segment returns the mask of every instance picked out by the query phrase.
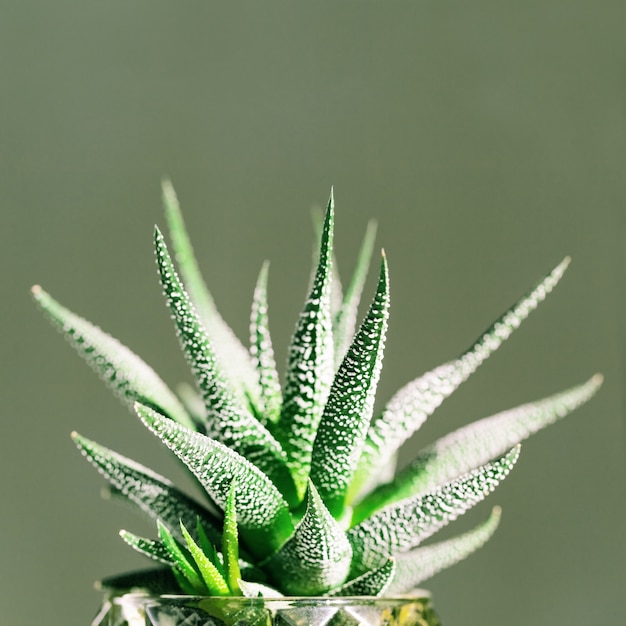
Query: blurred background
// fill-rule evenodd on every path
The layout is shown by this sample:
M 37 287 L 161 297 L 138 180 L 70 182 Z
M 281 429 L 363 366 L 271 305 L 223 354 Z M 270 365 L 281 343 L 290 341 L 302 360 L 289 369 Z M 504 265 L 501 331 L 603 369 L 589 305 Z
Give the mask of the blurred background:
M 619 1 L 338 2 L 109 0 L 0 2 L 0 262 L 2 269 L 2 393 L 5 413 L 0 421 L 0 624 L 87 626 L 100 603 L 92 581 L 145 563 L 116 537 L 120 527 L 149 535 L 153 529 L 130 511 L 99 498 L 103 481 L 81 458 L 68 437 L 73 428 L 176 479 L 179 468 L 50 327 L 30 300 L 29 287 L 38 282 L 64 304 L 106 329 L 142 356 L 171 385 L 189 378 L 158 287 L 151 244 L 153 223 L 163 223 L 159 178 L 170 175 L 178 191 L 204 273 L 223 315 L 245 340 L 253 285 L 263 259 L 272 260 L 269 291 L 272 332 L 280 364 L 305 295 L 311 252 L 310 207 L 325 204 L 332 184 L 337 204 L 336 246 L 339 269 L 349 275 L 368 218 L 379 218 L 379 244 L 387 249 L 392 281 L 391 320 L 379 404 L 404 383 L 465 350 L 498 315 L 567 254 L 574 260 L 560 286 L 510 340 L 431 418 L 403 455 L 470 421 L 577 384 L 601 370 L 605 387 L 589 404 L 525 444 L 517 468 L 494 495 L 453 526 L 457 533 L 486 518 L 493 504 L 503 505 L 503 523 L 491 543 L 466 561 L 426 582 L 446 626 L 501 626 L 624 623 L 625 542 L 625 213 L 626 3 Z

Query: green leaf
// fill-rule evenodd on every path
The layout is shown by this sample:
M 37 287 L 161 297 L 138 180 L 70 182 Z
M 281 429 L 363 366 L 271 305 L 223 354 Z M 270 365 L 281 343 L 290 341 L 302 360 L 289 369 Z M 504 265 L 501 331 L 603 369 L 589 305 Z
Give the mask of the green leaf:
M 319 426 L 312 453 L 311 468 L 311 478 L 330 512 L 337 518 L 342 515 L 347 491 L 357 466 L 373 410 L 376 389 L 380 375 L 389 311 L 389 285 L 386 258 L 383 252 L 379 281 L 375 297 L 363 322 L 335 377 Z
M 209 336 L 219 361 L 229 380 L 235 384 L 235 388 L 242 398 L 249 396 L 256 399 L 258 395 L 254 366 L 246 349 L 220 315 L 213 299 L 205 284 L 200 272 L 184 222 L 176 194 L 170 181 L 165 179 L 162 183 L 163 200 L 170 235 L 178 264 L 184 281 L 196 309 Z
M 293 524 L 288 506 L 280 492 L 266 475 L 240 455 L 222 444 L 203 435 L 189 430 L 163 417 L 148 407 L 137 404 L 136 411 L 147 427 L 175 453 L 198 480 L 209 496 L 220 508 L 225 509 L 231 482 L 236 479 L 238 487 L 236 507 L 239 529 L 250 551 L 260 559 L 275 552 L 293 532 Z
M 232 481 L 226 505 L 222 541 L 222 550 L 224 561 L 225 577 L 228 585 L 233 595 L 241 595 L 241 591 L 239 587 L 239 581 L 241 578 L 241 572 L 239 566 L 239 551 L 236 506 L 236 480 Z
M 325 506 L 312 482 L 309 482 L 306 512 L 292 536 L 269 561 L 268 568 L 276 579 L 281 581 L 281 587 L 291 595 L 317 595 L 341 584 L 349 574 L 352 552 L 346 534 L 339 526 Z
M 141 590 L 156 596 L 165 594 L 176 588 L 176 582 L 174 578 L 170 566 L 164 567 L 153 567 L 121 574 L 119 574 L 104 578 L 98 581 L 95 586 L 99 591 L 106 591 L 115 593 L 134 592 Z
M 297 324 L 289 351 L 289 357 L 281 418 L 277 425 L 276 432 L 288 457 L 288 463 L 300 495 L 304 495 L 310 468 L 311 453 L 316 432 L 328 394 L 334 373 L 332 333 L 330 310 L 330 278 L 334 215 L 334 201 L 331 193 L 325 220 L 319 262 L 311 290 Z
M 390 482 L 377 488 L 355 508 L 353 520 L 358 521 L 368 516 L 374 511 L 390 503 L 407 497 L 424 493 L 493 459 L 539 430 L 565 416 L 592 398 L 602 384 L 602 376 L 598 374 L 585 383 L 550 397 L 523 405 L 474 422 L 449 434 L 418 453 L 414 461 L 407 466 Z
M 192 369 L 199 390 L 204 400 L 207 411 L 207 417 L 204 426 L 207 435 L 236 451 L 258 467 L 281 489 L 290 502 L 295 502 L 297 498 L 291 475 L 287 467 L 285 455 L 280 445 L 266 428 L 246 409 L 240 405 L 220 372 L 210 343 L 191 303 L 175 271 L 161 232 L 155 228 L 155 246 L 160 277 L 166 298 L 176 324 L 177 333 L 186 358 Z
M 499 524 L 501 513 L 500 507 L 494 507 L 488 520 L 470 531 L 448 540 L 416 549 L 406 553 L 398 555 L 395 575 L 386 592 L 391 595 L 400 595 L 410 592 L 420 584 L 442 570 L 455 564 L 464 559 L 485 544 L 493 535 Z
M 121 400 L 131 407 L 136 400 L 154 408 L 163 414 L 189 428 L 195 429 L 194 424 L 176 397 L 154 371 L 143 361 L 120 342 L 89 322 L 68 310 L 56 301 L 39 286 L 33 286 L 32 291 L 35 300 L 53 323 L 78 353 Z
M 209 558 L 205 552 L 200 548 L 182 522 L 181 521 L 180 528 L 188 550 L 193 559 L 208 593 L 207 595 L 228 596 L 231 590 L 214 563 Z
M 202 577 L 191 554 L 184 546 L 179 543 L 169 531 L 166 526 L 157 520 L 157 525 L 159 537 L 162 543 L 171 556 L 174 563 L 174 570 L 179 572 L 189 582 L 196 593 L 203 593 L 205 588 L 203 582 Z
M 500 459 L 480 467 L 480 468 L 425 495 L 408 498 L 388 506 L 349 530 L 347 534 L 353 548 L 353 574 L 359 574 L 370 569 L 380 567 L 389 556 L 396 555 L 416 547 L 424 540 L 485 498 L 506 476 L 517 460 L 520 448 L 519 444 Z
M 121 530 L 119 534 L 122 539 L 131 547 L 141 554 L 159 563 L 170 566 L 174 566 L 175 562 L 170 553 L 161 541 L 156 541 L 138 536 L 126 530 Z
M 279 420 L 282 401 L 281 388 L 277 371 L 269 328 L 267 294 L 267 280 L 269 265 L 266 261 L 263 265 L 259 275 L 254 294 L 250 325 L 251 343 L 251 352 L 257 372 L 260 390 L 260 397 L 258 409 L 261 415 L 264 424 L 273 423 Z
M 313 249 L 312 264 L 313 270 L 310 279 L 309 291 L 315 279 L 316 268 L 319 262 L 321 244 L 324 234 L 324 229 L 325 213 L 319 205 L 312 208 L 311 215 L 315 236 Z M 342 304 L 343 298 L 341 281 L 338 269 L 338 264 L 334 252 L 331 257 L 330 282 L 330 309 L 332 320 L 339 313 Z
M 351 343 L 356 328 L 358 308 L 374 248 L 377 226 L 376 222 L 372 220 L 368 224 L 361 246 L 352 279 L 346 291 L 340 308 L 334 317 L 333 324 L 333 333 L 335 348 L 335 364 L 341 363 Z
M 395 577 L 396 567 L 396 557 L 389 557 L 380 567 L 370 570 L 348 582 L 336 589 L 330 591 L 328 595 L 333 596 L 370 596 L 375 597 L 380 596 L 387 591 L 390 584 Z
M 440 366 L 408 384 L 398 391 L 386 405 L 380 416 L 372 421 L 358 472 L 360 481 L 374 468 L 384 463 L 422 424 L 429 415 L 450 395 L 495 351 L 546 297 L 558 283 L 570 262 L 567 256 L 557 267 L 491 325 L 473 345 L 457 359 Z
M 153 520 L 159 519 L 173 531 L 177 531 L 180 519 L 187 524 L 194 523 L 198 517 L 203 519 L 214 541 L 218 541 L 220 536 L 216 520 L 210 512 L 174 486 L 170 481 L 138 463 L 121 455 L 74 432 L 72 438 L 81 452 L 98 471 L 102 475 L 107 479 L 120 495 L 132 503 Z

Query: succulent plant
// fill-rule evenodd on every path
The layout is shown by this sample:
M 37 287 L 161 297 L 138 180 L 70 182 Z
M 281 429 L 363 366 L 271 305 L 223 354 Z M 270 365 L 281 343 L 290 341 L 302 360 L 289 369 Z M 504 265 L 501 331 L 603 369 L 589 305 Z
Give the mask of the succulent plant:
M 121 530 L 122 540 L 157 563 L 159 567 L 109 581 L 113 585 L 198 595 L 236 596 L 395 595 L 409 592 L 429 577 L 469 555 L 492 537 L 501 516 L 497 506 L 480 526 L 454 538 L 422 546 L 423 541 L 483 499 L 503 480 L 517 460 L 521 440 L 579 407 L 593 396 L 602 382 L 600 375 L 561 393 L 477 421 L 424 448 L 410 464 L 394 475 L 397 451 L 436 408 L 488 358 L 555 287 L 570 262 L 567 258 L 492 324 L 466 352 L 403 386 L 378 412 L 373 407 L 381 368 L 389 313 L 389 283 L 387 261 L 383 251 L 375 294 L 359 328 L 355 320 L 374 246 L 375 224 L 368 225 L 351 283 L 343 296 L 333 260 L 334 203 L 332 192 L 324 218 L 318 220 L 319 247 L 307 297 L 292 338 L 283 382 L 277 373 L 269 330 L 267 295 L 268 265 L 262 267 L 253 297 L 249 350 L 244 347 L 220 316 L 202 280 L 172 186 L 165 181 L 162 196 L 180 278 L 161 231 L 155 230 L 155 246 L 159 277 L 184 355 L 192 370 L 197 389 L 184 388 L 176 396 L 147 364 L 114 338 L 62 306 L 38 286 L 33 288 L 35 300 L 77 351 L 156 436 L 177 456 L 206 493 L 206 501 L 198 502 L 153 471 L 74 432 L 76 446 L 109 482 L 112 495 L 126 500 L 154 520 L 157 538 L 146 538 Z

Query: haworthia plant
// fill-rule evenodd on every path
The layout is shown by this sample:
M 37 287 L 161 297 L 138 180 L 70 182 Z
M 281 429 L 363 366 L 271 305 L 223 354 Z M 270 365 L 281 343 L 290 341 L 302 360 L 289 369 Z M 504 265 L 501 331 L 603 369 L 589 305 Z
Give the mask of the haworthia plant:
M 128 545 L 157 564 L 152 570 L 105 580 L 105 588 L 142 588 L 154 592 L 237 596 L 323 595 L 327 596 L 404 594 L 439 571 L 465 558 L 489 539 L 500 522 L 500 510 L 496 506 L 486 523 L 442 542 L 421 543 L 486 497 L 504 479 L 518 458 L 521 441 L 587 402 L 601 386 L 601 375 L 561 393 L 474 422 L 427 446 L 403 470 L 391 477 L 398 449 L 420 427 L 424 420 L 500 346 L 557 285 L 569 263 L 568 257 L 484 331 L 462 355 L 409 382 L 374 413 L 376 389 L 381 370 L 390 303 L 389 272 L 386 255 L 382 253 L 379 278 L 371 304 L 357 328 L 356 315 L 374 245 L 375 225 L 368 226 L 352 279 L 342 296 L 333 260 L 334 200 L 332 195 L 318 229 L 319 252 L 315 256 L 309 292 L 292 337 L 285 378 L 281 386 L 272 346 L 268 302 L 268 263 L 261 268 L 253 298 L 248 350 L 221 318 L 201 275 L 172 185 L 164 182 L 163 195 L 174 258 L 170 255 L 165 236 L 156 228 L 154 241 L 160 282 L 182 348 L 195 380 L 196 391 L 182 385 L 178 397 L 136 354 L 109 335 L 61 305 L 39 287 L 32 288 L 37 303 L 77 351 L 189 471 L 207 495 L 204 503 L 196 501 L 163 477 L 136 462 L 74 432 L 76 446 L 108 482 L 111 492 L 149 517 L 157 527 L 152 539 L 124 530 L 120 535 Z

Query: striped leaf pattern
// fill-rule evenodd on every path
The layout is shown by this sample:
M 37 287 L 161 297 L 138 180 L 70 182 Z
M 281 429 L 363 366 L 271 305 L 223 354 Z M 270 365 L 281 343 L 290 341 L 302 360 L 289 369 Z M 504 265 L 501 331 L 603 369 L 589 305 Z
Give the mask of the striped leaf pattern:
M 109 579 L 104 584 L 111 593 L 131 588 L 164 593 L 279 597 L 284 594 L 341 596 L 405 594 L 431 576 L 471 554 L 493 536 L 501 516 L 497 506 L 487 520 L 465 534 L 425 546 L 422 542 L 485 498 L 503 480 L 518 459 L 521 441 L 592 399 L 603 381 L 599 373 L 582 385 L 468 424 L 425 448 L 399 472 L 395 472 L 399 448 L 422 424 L 512 333 L 557 285 L 569 263 L 568 257 L 498 319 L 462 354 L 403 386 L 375 415 L 373 408 L 382 364 L 389 314 L 389 276 L 384 251 L 374 298 L 357 330 L 357 314 L 374 246 L 376 224 L 368 223 L 353 274 L 344 295 L 333 253 L 334 201 L 332 190 L 325 214 L 315 222 L 319 242 L 307 296 L 289 347 L 284 381 L 279 380 L 269 328 L 267 283 L 269 263 L 263 264 L 255 288 L 250 319 L 250 350 L 245 348 L 221 317 L 202 278 L 171 182 L 163 182 L 163 196 L 172 247 L 181 278 L 158 227 L 154 239 L 159 276 L 180 344 L 194 377 L 196 389 L 180 384 L 178 398 L 150 367 L 117 340 L 59 304 L 38 286 L 32 288 L 35 301 L 81 356 L 182 463 L 207 495 L 203 505 L 185 494 L 164 477 L 123 456 L 74 432 L 72 436 L 79 450 L 108 481 L 111 493 L 147 515 L 155 523 L 158 537 L 154 540 L 121 530 L 121 538 L 137 552 L 160 565 L 151 571 Z M 318 624 L 368 622 L 367 610 L 328 607 Z M 305 606 L 289 619 L 309 621 Z
M 334 200 L 331 192 L 325 219 L 318 265 L 310 294 L 299 317 L 289 351 L 289 358 L 281 417 L 276 430 L 288 458 L 288 464 L 302 497 L 305 491 L 310 469 L 311 455 L 317 429 L 332 381 L 333 373 L 333 350 L 330 308 L 330 279 L 334 218 Z
M 383 253 L 378 286 L 375 297 L 361 326 L 335 377 L 316 436 L 312 454 L 311 477 L 327 507 L 338 519 L 342 515 L 346 495 L 356 468 L 373 410 L 376 388 L 380 376 L 387 325 L 389 304 L 389 284 L 386 258 Z
M 129 349 L 114 338 L 86 320 L 70 311 L 55 300 L 40 287 L 36 286 L 32 288 L 33 296 L 43 311 L 78 353 L 123 402 L 131 408 L 136 400 L 150 406 L 189 428 L 196 428 L 189 416 L 177 398 L 154 371 L 142 360 Z
M 155 234 L 155 245 L 160 278 L 169 308 L 173 315 L 182 349 L 189 363 L 206 406 L 207 416 L 203 425 L 207 435 L 238 452 L 263 471 L 293 500 L 295 496 L 291 476 L 285 462 L 285 455 L 280 445 L 263 425 L 246 409 L 239 404 L 219 370 L 212 348 L 192 305 L 175 271 L 162 235 L 157 227 Z
M 231 482 L 236 479 L 242 493 L 237 499 L 237 515 L 240 529 L 248 538 L 248 545 L 256 556 L 269 554 L 279 548 L 294 530 L 288 505 L 278 490 L 265 474 L 239 454 L 220 443 L 199 433 L 188 430 L 142 405 L 136 405 L 136 411 L 146 426 L 172 450 L 198 480 L 209 496 L 220 508 L 225 509 Z
M 379 567 L 389 556 L 404 552 L 416 547 L 424 540 L 485 498 L 506 476 L 517 460 L 519 453 L 519 444 L 505 456 L 474 471 L 425 495 L 412 497 L 386 507 L 352 528 L 347 533 L 353 548 L 353 572 L 359 574 L 373 568 Z
M 472 346 L 457 359 L 443 365 L 411 382 L 399 390 L 387 404 L 380 416 L 373 421 L 369 431 L 362 461 L 364 471 L 368 471 L 371 467 L 382 464 L 422 425 L 426 418 L 474 372 L 513 332 L 546 297 L 559 282 L 570 262 L 567 256 L 557 267 L 491 325 Z

